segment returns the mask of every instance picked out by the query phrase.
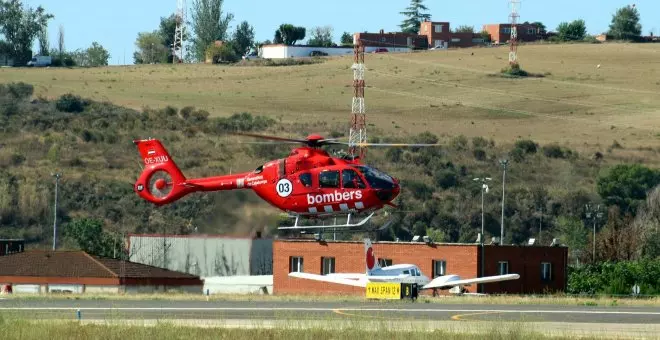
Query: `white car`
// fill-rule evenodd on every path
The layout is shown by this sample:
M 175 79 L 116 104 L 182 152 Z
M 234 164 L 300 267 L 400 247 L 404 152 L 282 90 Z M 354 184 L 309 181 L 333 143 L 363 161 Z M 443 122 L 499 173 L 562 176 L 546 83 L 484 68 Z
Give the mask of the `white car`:
M 257 53 L 258 52 L 252 52 L 243 56 L 242 57 L 243 60 L 249 60 L 258 59 L 260 58 Z

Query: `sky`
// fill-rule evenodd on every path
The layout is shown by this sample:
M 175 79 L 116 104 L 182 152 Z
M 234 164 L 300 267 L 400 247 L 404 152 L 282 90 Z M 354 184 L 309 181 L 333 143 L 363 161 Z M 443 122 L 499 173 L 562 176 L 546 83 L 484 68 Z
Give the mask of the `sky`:
M 85 49 L 95 40 L 106 48 L 111 56 L 109 64 L 132 64 L 137 32 L 152 31 L 158 28 L 161 17 L 165 17 L 175 12 L 177 0 L 119 0 L 109 1 L 87 0 L 24 0 L 24 4 L 31 7 L 43 6 L 47 11 L 55 16 L 49 23 L 50 46 L 56 46 L 58 27 L 62 24 L 65 34 L 65 46 L 66 50 Z M 324 1 L 302 0 L 274 1 L 270 0 L 224 0 L 223 11 L 234 14 L 234 19 L 231 23 L 230 32 L 242 21 L 247 21 L 254 27 L 256 41 L 273 40 L 275 30 L 284 22 L 308 28 L 330 25 L 334 31 L 334 39 L 336 43 L 343 32 L 376 32 L 383 28 L 386 32 L 400 31 L 399 25 L 404 17 L 400 14 L 409 4 L 409 0 L 338 0 Z M 520 21 L 542 21 L 549 30 L 554 30 L 560 22 L 584 18 L 589 34 L 599 34 L 607 30 L 613 13 L 619 8 L 632 3 L 624 0 L 521 0 L 520 11 Z M 509 0 L 470 0 L 464 1 L 424 0 L 433 21 L 449 21 L 451 26 L 469 25 L 479 32 L 483 24 L 507 22 L 510 10 Z M 638 0 L 634 2 L 640 12 L 643 34 L 648 35 L 650 31 L 660 36 L 660 0 Z M 190 8 L 194 0 L 187 0 L 188 16 L 190 21 Z

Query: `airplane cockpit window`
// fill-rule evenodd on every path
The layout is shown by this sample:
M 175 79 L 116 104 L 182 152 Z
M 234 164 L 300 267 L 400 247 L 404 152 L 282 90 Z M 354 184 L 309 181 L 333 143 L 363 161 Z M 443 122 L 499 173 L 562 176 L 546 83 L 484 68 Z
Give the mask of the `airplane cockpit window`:
M 370 186 L 375 189 L 392 189 L 396 187 L 392 178 L 388 175 L 374 168 L 369 167 L 360 165 L 359 166 L 355 166 L 364 176 Z
M 309 173 L 304 173 L 299 176 L 299 178 L 301 183 L 306 187 L 311 187 L 312 185 L 312 175 Z
M 410 275 L 410 271 L 408 270 L 404 270 L 402 273 L 405 275 Z
M 337 170 L 326 170 L 319 173 L 319 186 L 322 188 L 338 188 L 339 186 L 339 171 Z
M 350 169 L 342 170 L 342 182 L 343 188 L 362 189 L 366 188 L 366 186 L 355 170 Z
M 421 276 L 421 274 L 418 268 L 415 268 L 414 270 L 415 274 L 413 275 L 417 276 Z

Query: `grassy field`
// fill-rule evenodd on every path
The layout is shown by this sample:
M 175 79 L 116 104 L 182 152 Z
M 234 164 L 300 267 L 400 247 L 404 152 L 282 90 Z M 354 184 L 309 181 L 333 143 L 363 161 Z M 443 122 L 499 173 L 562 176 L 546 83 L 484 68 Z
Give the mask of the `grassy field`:
M 519 51 L 521 65 L 526 71 L 545 74 L 545 78 L 509 79 L 498 76 L 499 70 L 507 64 L 508 47 L 478 48 L 405 54 L 370 54 L 365 57 L 367 122 L 373 134 L 374 126 L 382 134 L 407 135 L 427 130 L 438 135 L 482 136 L 506 143 L 523 136 L 541 143 L 558 142 L 578 150 L 609 147 L 615 139 L 626 148 L 660 147 L 660 44 L 597 44 L 553 45 L 523 45 Z M 0 69 L 0 78 L 4 81 L 24 81 L 35 85 L 37 95 L 53 98 L 69 92 L 138 109 L 143 107 L 194 106 L 208 110 L 212 115 L 225 116 L 242 111 L 276 117 L 284 122 L 311 123 L 324 120 L 347 131 L 352 93 L 351 57 L 337 57 L 320 64 L 288 67 L 254 67 L 199 65 L 162 65 L 120 66 L 91 69 Z
M 440 329 L 437 325 L 419 323 L 403 324 L 380 320 L 341 322 L 322 321 L 317 323 L 292 320 L 274 323 L 254 321 L 236 325 L 226 324 L 219 325 L 190 322 L 155 322 L 115 320 L 84 322 L 58 321 L 35 322 L 22 319 L 0 319 L 3 339 L 173 339 L 315 339 L 361 339 L 376 336 L 380 339 L 403 339 L 407 340 L 436 338 L 452 339 L 575 339 L 575 332 L 557 331 L 543 333 L 521 323 L 443 323 Z M 587 339 L 604 338 L 581 334 L 580 338 Z M 607 338 L 629 338 L 608 334 Z
M 204 295 L 182 294 L 135 294 L 125 295 L 111 294 L 105 295 L 99 294 L 65 295 L 52 294 L 46 295 L 20 294 L 6 295 L 6 299 L 27 300 L 130 300 L 143 301 L 147 300 L 176 301 L 258 301 L 262 302 L 275 301 L 293 301 L 342 302 L 358 302 L 365 301 L 364 296 L 346 295 L 265 295 L 253 294 L 245 295 L 223 294 Z M 580 297 L 561 295 L 520 296 L 512 295 L 489 295 L 487 296 L 442 296 L 438 297 L 420 296 L 417 303 L 465 304 L 504 305 L 551 305 L 616 307 L 621 306 L 660 306 L 660 297 L 639 298 L 602 296 L 598 297 Z M 392 304 L 392 301 L 370 301 L 386 304 Z

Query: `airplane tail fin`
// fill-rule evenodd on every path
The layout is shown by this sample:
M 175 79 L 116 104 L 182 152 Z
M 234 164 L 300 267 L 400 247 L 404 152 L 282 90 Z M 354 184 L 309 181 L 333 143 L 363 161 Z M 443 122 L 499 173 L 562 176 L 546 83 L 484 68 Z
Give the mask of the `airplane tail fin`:
M 186 177 L 184 176 L 160 141 L 156 139 L 149 139 L 145 140 L 134 140 L 139 152 L 145 167 L 134 186 L 134 190 L 144 199 L 158 205 L 169 203 L 178 199 L 193 191 L 195 188 L 185 186 Z
M 365 238 L 364 241 L 365 250 L 366 268 L 366 274 L 368 275 L 375 270 L 379 269 L 380 267 L 374 252 L 373 249 L 371 241 L 369 238 Z

